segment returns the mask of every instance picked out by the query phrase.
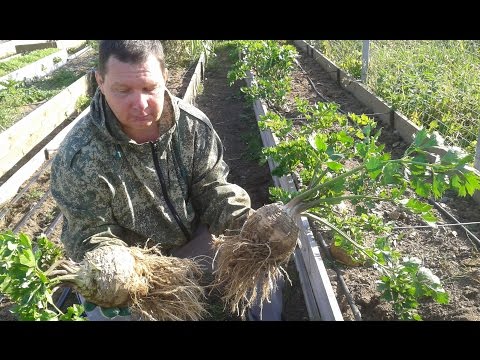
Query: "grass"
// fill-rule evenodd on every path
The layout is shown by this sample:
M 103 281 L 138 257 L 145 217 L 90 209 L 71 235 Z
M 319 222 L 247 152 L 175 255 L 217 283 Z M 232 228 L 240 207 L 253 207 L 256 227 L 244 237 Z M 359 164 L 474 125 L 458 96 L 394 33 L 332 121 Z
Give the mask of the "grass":
M 25 194 L 25 199 L 30 202 L 34 201 L 38 201 L 44 194 L 44 193 L 45 192 L 40 189 L 32 189 Z
M 27 65 L 47 56 L 59 51 L 59 49 L 55 48 L 49 48 L 45 49 L 37 50 L 26 53 L 24 53 L 19 56 L 15 57 L 8 61 L 0 62 L 0 77 L 1 77 L 19 69 Z
M 176 68 L 188 68 L 192 64 L 197 61 L 201 53 L 204 49 L 205 40 L 162 40 L 162 44 L 164 49 L 165 59 L 167 67 Z
M 27 84 L 23 82 L 13 81 L 9 81 L 2 84 L 6 87 L 0 91 L 0 130 L 5 130 L 19 120 L 24 114 L 28 113 L 30 109 L 29 105 L 37 105 L 51 98 L 56 95 L 83 75 L 82 73 L 67 70 L 63 69 L 59 69 L 47 77 L 31 83 Z
M 431 130 L 438 130 L 446 139 L 448 144 L 459 146 L 474 154 L 480 123 L 480 74 L 478 70 L 480 65 L 480 42 L 471 40 L 423 40 L 393 41 L 383 40 L 381 41 L 371 41 L 367 85 L 371 90 L 418 125 Z M 360 75 L 361 61 L 361 41 L 327 41 L 314 41 L 316 47 L 340 66 L 358 79 Z

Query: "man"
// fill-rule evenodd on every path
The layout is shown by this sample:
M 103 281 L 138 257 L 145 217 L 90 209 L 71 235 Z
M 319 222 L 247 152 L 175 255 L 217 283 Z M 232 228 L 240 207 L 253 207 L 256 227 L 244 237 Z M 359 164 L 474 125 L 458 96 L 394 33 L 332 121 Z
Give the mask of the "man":
M 198 109 L 173 96 L 165 87 L 167 75 L 162 45 L 159 40 L 104 40 L 99 43 L 99 65 L 95 74 L 98 88 L 90 106 L 90 113 L 75 126 L 61 145 L 52 166 L 51 191 L 65 217 L 61 237 L 67 256 L 79 262 L 87 252 L 99 246 L 121 245 L 125 246 L 144 245 L 147 240 L 160 245 L 163 253 L 179 257 L 194 257 L 198 255 L 211 255 L 210 234 L 221 234 L 227 230 L 240 228 L 252 210 L 248 194 L 241 187 L 227 182 L 228 167 L 223 160 L 223 145 L 207 117 Z M 129 319 L 125 312 L 100 309 L 93 304 L 85 303 L 89 319 L 107 320 L 112 313 L 114 321 Z M 274 294 L 272 303 L 263 305 L 263 320 L 279 320 L 281 312 L 281 289 Z M 252 319 L 259 319 L 260 307 L 252 307 L 248 316 Z

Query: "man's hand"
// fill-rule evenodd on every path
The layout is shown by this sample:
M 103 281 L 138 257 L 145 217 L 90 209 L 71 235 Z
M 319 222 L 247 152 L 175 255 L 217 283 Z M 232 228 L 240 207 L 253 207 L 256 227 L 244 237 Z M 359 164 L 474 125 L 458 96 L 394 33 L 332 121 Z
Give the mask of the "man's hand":
M 212 240 L 212 236 L 208 230 L 208 226 L 201 224 L 194 233 L 191 240 L 186 244 L 172 251 L 170 255 L 181 258 L 193 258 L 201 255 L 201 258 L 205 258 L 205 261 L 201 261 L 199 262 L 210 267 L 211 269 L 211 262 L 213 258 L 213 249 L 211 245 Z

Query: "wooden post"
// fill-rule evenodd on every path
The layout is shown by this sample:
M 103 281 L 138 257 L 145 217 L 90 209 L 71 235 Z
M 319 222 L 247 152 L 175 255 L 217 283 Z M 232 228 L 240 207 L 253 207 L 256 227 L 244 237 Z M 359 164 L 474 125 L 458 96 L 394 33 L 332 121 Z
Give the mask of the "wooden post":
M 369 49 L 370 41 L 368 40 L 363 40 L 362 53 L 362 65 L 361 76 L 361 80 L 365 85 L 367 78 L 368 69 L 369 55 Z

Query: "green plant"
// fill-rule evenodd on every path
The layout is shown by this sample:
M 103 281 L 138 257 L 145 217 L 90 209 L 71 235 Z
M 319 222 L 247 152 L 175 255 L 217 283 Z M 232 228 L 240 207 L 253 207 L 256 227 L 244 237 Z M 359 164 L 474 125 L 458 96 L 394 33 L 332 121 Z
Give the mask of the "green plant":
M 66 313 L 57 308 L 53 300 L 53 294 L 56 290 L 59 282 L 55 277 L 49 278 L 54 272 L 50 268 L 61 255 L 61 250 L 43 236 L 37 239 L 36 251 L 32 246 L 30 238 L 24 234 L 15 235 L 10 231 L 0 233 L 0 293 L 4 294 L 10 298 L 15 304 L 12 311 L 22 320 L 82 320 L 83 307 L 76 305 L 69 307 Z
M 43 236 L 38 239 L 35 251 L 28 236 L 24 234 L 15 235 L 10 231 L 0 233 L 0 293 L 4 294 L 16 303 L 14 310 L 21 320 L 81 320 L 82 307 L 76 306 L 69 308 L 66 315 L 56 307 L 52 299 L 52 294 L 60 284 L 68 284 L 76 288 L 87 300 L 105 308 L 128 306 L 135 319 L 156 320 L 199 320 L 206 312 L 202 300 L 205 291 L 197 282 L 201 272 L 197 263 L 190 259 L 163 256 L 158 249 L 118 246 L 101 246 L 87 252 L 83 260 L 79 263 L 61 257 L 61 250 Z
M 261 99 L 266 102 L 269 106 L 280 110 L 284 105 L 286 96 L 291 90 L 291 81 L 290 74 L 294 66 L 294 62 L 297 52 L 293 46 L 289 45 L 280 45 L 277 41 L 270 40 L 266 41 L 242 41 L 238 44 L 240 51 L 240 59 L 233 65 L 232 69 L 227 75 L 231 85 L 237 80 L 246 78 L 248 70 L 254 72 L 254 78 L 250 87 L 242 87 L 240 91 L 244 92 L 249 100 Z
M 187 67 L 195 62 L 199 57 L 201 53 L 205 51 L 210 53 L 210 48 L 208 45 L 208 41 L 204 40 L 161 40 L 164 50 L 166 63 L 168 67 Z
M 478 115 L 480 111 L 480 77 L 476 69 L 480 63 L 478 55 L 478 41 L 460 40 L 441 41 L 443 40 L 403 41 L 376 41 L 372 44 L 369 68 L 368 86 L 376 93 L 417 124 L 440 132 L 450 144 L 461 146 L 471 153 L 475 152 L 478 130 Z
M 315 46 L 326 56 L 337 64 L 342 69 L 355 78 L 360 80 L 362 65 L 362 42 L 358 40 L 311 40 L 309 41 L 314 46 Z
M 431 277 L 419 276 L 427 271 L 411 259 L 407 260 L 391 248 L 386 235 L 380 236 L 371 248 L 364 246 L 364 233 L 373 232 L 378 235 L 388 233 L 388 228 L 379 219 L 368 212 L 379 201 L 391 202 L 421 216 L 425 221 L 432 223 L 436 220 L 431 211 L 432 206 L 409 196 L 406 189 L 413 188 L 419 197 L 427 198 L 431 196 L 438 198 L 448 189 L 453 189 L 461 196 L 472 195 L 480 186 L 479 176 L 465 167 L 472 157 L 464 154 L 457 148 L 446 148 L 439 134 L 428 134 L 426 130 L 420 131 L 401 159 L 392 159 L 377 142 L 380 133 L 372 134 L 375 123 L 366 117 L 349 114 L 351 118 L 362 130 L 348 124 L 346 116 L 322 111 L 322 119 L 305 123 L 301 126 L 289 129 L 276 147 L 264 149 L 264 153 L 278 162 L 277 175 L 298 171 L 307 187 L 294 195 L 277 190 L 271 194 L 286 204 L 284 209 L 292 214 L 302 213 L 333 231 L 334 244 L 341 246 L 359 262 L 371 262 L 380 272 L 379 289 L 385 299 L 393 301 L 396 314 L 403 319 L 407 318 L 420 319 L 415 311 L 419 297 L 430 296 L 442 304 L 448 300 L 448 296 L 440 285 Z M 357 213 L 347 216 L 336 216 L 334 205 L 349 202 Z M 442 146 L 447 152 L 441 157 L 434 155 L 436 162 L 427 161 L 432 152 Z M 268 116 L 267 124 L 286 123 L 281 118 Z M 318 105 L 309 110 L 302 104 L 302 114 L 311 114 L 318 110 Z M 323 131 L 319 123 L 326 125 Z
M 25 194 L 25 198 L 29 201 L 36 201 L 40 199 L 43 196 L 44 192 L 38 189 L 32 189 Z
M 474 154 L 478 133 L 478 115 L 480 111 L 480 76 L 477 70 L 480 62 L 478 52 L 480 42 L 476 40 L 376 40 L 370 42 L 367 86 L 375 93 L 419 126 L 439 131 L 449 144 L 462 147 Z M 316 48 L 343 69 L 358 79 L 360 78 L 362 41 L 358 40 L 307 40 L 310 44 Z
M 76 111 L 79 112 L 83 111 L 89 104 L 92 98 L 87 95 L 80 95 L 76 101 L 75 106 Z
M 0 83 L 4 88 L 0 90 L 0 126 L 7 128 L 17 121 L 19 116 L 24 113 L 26 109 L 26 105 L 33 104 L 37 104 L 54 96 L 77 79 L 84 74 L 63 69 L 59 69 L 51 74 L 49 76 L 27 84 L 24 82 L 10 80 Z
M 99 45 L 99 41 L 97 40 L 87 40 L 86 43 L 86 45 L 91 47 L 96 53 L 98 53 Z
M 259 280 L 262 284 L 264 292 L 260 301 L 268 300 L 265 295 L 281 271 L 280 265 L 285 262 L 295 245 L 296 235 L 294 218 L 302 214 L 332 232 L 334 244 L 342 246 L 357 262 L 371 265 L 380 272 L 378 288 L 383 298 L 391 302 L 399 319 L 422 319 L 416 310 L 420 298 L 429 297 L 440 303 L 448 303 L 448 296 L 437 277 L 416 258 L 402 256 L 388 239 L 390 227 L 369 211 L 379 202 L 389 202 L 421 216 L 424 221 L 433 224 L 436 220 L 432 212 L 432 206 L 412 196 L 409 189 L 413 189 L 419 198 L 440 197 L 447 190 L 455 190 L 459 196 L 471 195 L 480 188 L 480 177 L 466 166 L 474 158 L 455 147 L 446 147 L 439 133 L 429 133 L 424 129 L 418 132 L 402 158 L 394 159 L 383 151 L 384 145 L 378 144 L 379 132 L 373 132 L 377 124 L 365 115 L 339 115 L 337 105 L 320 103 L 310 106 L 306 100 L 296 99 L 297 110 L 303 116 L 297 121 L 279 116 L 273 100 L 268 102 L 271 110 L 260 120 L 260 128 L 272 130 L 281 141 L 275 147 L 264 149 L 265 159 L 270 156 L 278 165 L 272 174 L 280 176 L 293 172 L 300 174 L 302 186 L 298 192 L 289 193 L 281 189 L 271 189 L 271 196 L 285 205 L 271 204 L 259 209 L 252 221 L 248 220 L 239 235 L 222 238 L 215 244 L 220 265 L 217 271 L 217 282 L 227 289 L 226 299 L 234 310 L 247 306 L 255 300 L 257 293 L 251 290 Z M 259 91 L 257 84 L 261 84 L 262 72 L 254 69 L 256 64 L 276 63 L 262 52 L 265 57 L 238 64 L 231 74 L 233 80 L 241 77 L 250 69 L 261 78 L 253 81 L 253 90 L 244 90 L 253 99 L 264 99 L 268 96 Z M 354 214 L 338 216 L 336 207 L 348 203 L 354 210 Z M 364 244 L 365 235 L 368 231 L 378 236 L 371 247 Z M 270 81 L 269 94 L 275 94 L 284 87 Z M 437 150 L 444 150 L 443 157 L 436 154 Z M 229 251 L 236 253 L 235 257 L 229 256 Z
M 242 135 L 242 139 L 247 145 L 247 149 L 245 153 L 242 155 L 244 156 L 249 160 L 255 161 L 256 162 L 260 162 L 262 158 L 262 151 L 263 145 L 261 139 L 258 135 L 258 131 L 257 133 L 248 133 L 244 135 Z

